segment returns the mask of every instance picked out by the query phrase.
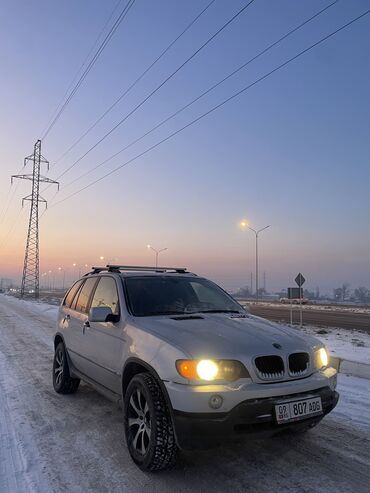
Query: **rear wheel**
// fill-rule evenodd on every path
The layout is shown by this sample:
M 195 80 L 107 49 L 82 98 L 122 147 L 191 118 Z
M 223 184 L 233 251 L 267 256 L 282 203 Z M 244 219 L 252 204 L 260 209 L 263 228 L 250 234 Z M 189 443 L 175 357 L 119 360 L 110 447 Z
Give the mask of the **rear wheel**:
M 127 389 L 124 401 L 124 409 L 125 419 L 124 423 L 126 440 L 130 454 L 135 463 L 143 470 L 150 471 L 165 469 L 172 466 L 175 462 L 177 449 L 172 422 L 169 410 L 159 385 L 154 377 L 148 373 L 142 373 L 133 377 Z
M 60 342 L 57 346 L 55 350 L 53 366 L 53 386 L 56 392 L 63 394 L 68 394 L 76 392 L 80 383 L 80 379 L 70 377 L 70 375 L 66 351 L 63 342 Z

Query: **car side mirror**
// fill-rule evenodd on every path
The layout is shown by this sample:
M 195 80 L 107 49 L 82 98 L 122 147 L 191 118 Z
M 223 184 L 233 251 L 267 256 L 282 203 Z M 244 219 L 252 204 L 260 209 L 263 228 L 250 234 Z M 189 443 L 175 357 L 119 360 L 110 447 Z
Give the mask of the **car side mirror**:
M 118 316 L 113 314 L 111 308 L 109 307 L 94 307 L 90 309 L 89 314 L 89 322 L 117 322 L 119 317 Z

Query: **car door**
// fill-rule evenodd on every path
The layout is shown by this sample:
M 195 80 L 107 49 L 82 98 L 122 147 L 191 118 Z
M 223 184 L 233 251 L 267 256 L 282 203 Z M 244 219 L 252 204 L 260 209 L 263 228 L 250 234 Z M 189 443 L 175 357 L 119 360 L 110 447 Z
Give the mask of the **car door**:
M 88 311 L 91 297 L 96 283 L 98 279 L 97 277 L 91 277 L 84 280 L 75 296 L 68 313 L 69 317 L 68 324 L 69 322 L 68 337 L 66 342 L 68 352 L 74 367 L 81 372 L 89 376 L 92 371 L 93 365 L 89 360 L 87 354 L 84 334 L 88 317 Z
M 117 318 L 116 322 L 93 322 L 89 321 L 84 334 L 85 341 L 84 342 L 87 353 L 87 358 L 94 363 L 94 368 L 92 378 L 102 385 L 119 394 L 121 389 L 122 360 L 124 352 L 125 341 L 124 334 L 124 324 L 122 318 L 122 312 L 119 299 L 119 293 L 115 278 L 111 276 L 106 276 L 102 275 L 99 280 L 92 298 L 90 308 L 99 307 L 109 307 Z

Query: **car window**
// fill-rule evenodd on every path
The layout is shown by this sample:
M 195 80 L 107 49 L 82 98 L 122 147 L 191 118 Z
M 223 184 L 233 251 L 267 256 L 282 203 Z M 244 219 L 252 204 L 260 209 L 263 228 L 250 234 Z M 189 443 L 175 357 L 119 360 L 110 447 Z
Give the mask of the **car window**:
M 71 307 L 73 300 L 83 281 L 81 280 L 79 281 L 77 281 L 70 289 L 65 297 L 63 305 L 69 308 L 70 307 Z
M 243 308 L 239 305 L 228 295 L 223 290 L 213 283 L 201 278 L 175 276 L 135 277 L 125 279 L 126 293 L 130 309 L 133 315 L 138 316 L 165 315 L 191 313 L 222 312 L 242 312 Z
M 224 302 L 225 295 L 222 291 L 218 291 L 214 289 L 214 287 L 210 285 L 210 286 L 202 284 L 198 282 L 190 282 L 190 284 L 194 290 L 197 296 L 199 302 L 204 303 L 212 303 L 215 307 L 219 304 Z
M 111 308 L 113 314 L 119 315 L 119 301 L 117 288 L 115 280 L 110 277 L 104 276 L 100 278 L 100 279 L 94 294 L 93 300 L 90 308 L 97 307 L 107 307 Z
M 95 285 L 97 279 L 95 278 L 88 278 L 85 282 L 81 289 L 79 294 L 77 300 L 75 307 L 76 310 L 81 312 L 86 313 L 90 296 Z

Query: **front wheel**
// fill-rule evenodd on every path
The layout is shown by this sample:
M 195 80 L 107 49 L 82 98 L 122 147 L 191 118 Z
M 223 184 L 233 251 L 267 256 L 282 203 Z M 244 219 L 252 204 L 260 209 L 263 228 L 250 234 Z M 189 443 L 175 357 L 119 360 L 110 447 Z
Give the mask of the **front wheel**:
M 135 463 L 144 471 L 154 471 L 169 468 L 175 463 L 177 449 L 171 417 L 168 407 L 159 385 L 154 377 L 148 373 L 142 373 L 133 377 L 127 388 L 124 400 L 124 426 L 127 445 L 131 456 Z
M 61 341 L 57 346 L 55 350 L 53 365 L 53 386 L 56 392 L 63 394 L 68 394 L 76 392 L 80 383 L 80 379 L 70 377 L 70 375 L 68 363 L 67 356 L 64 344 Z

